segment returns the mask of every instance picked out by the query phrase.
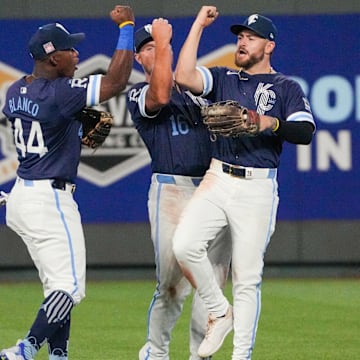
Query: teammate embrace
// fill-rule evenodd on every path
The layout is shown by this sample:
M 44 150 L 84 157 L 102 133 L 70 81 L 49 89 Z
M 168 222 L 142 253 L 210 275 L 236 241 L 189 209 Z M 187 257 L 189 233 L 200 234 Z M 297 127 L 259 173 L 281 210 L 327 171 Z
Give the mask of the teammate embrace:
M 316 128 L 310 105 L 299 84 L 273 69 L 270 59 L 276 46 L 277 30 L 271 19 L 258 14 L 251 15 L 244 21 L 229 28 L 238 40 L 234 63 L 239 69 L 197 66 L 197 52 L 203 31 L 216 20 L 219 14 L 215 6 L 203 6 L 194 21 L 180 53 L 174 75 L 172 68 L 173 55 L 171 45 L 172 27 L 166 19 L 158 18 L 135 32 L 135 59 L 144 69 L 145 81 L 134 85 L 128 92 L 127 105 L 135 125 L 150 154 L 152 174 L 148 202 L 151 237 L 154 246 L 157 284 L 149 307 L 147 337 L 139 353 L 139 360 L 157 359 L 168 360 L 171 334 L 186 297 L 194 287 L 190 340 L 190 360 L 210 359 L 220 348 L 226 336 L 234 329 L 232 360 L 250 360 L 254 346 L 261 307 L 261 287 L 265 252 L 274 231 L 279 200 L 277 174 L 283 143 L 310 144 Z M 80 157 L 82 124 L 76 116 L 85 106 L 94 106 L 118 94 L 125 89 L 133 66 L 134 33 L 134 15 L 130 7 L 116 6 L 109 14 L 120 30 L 118 42 L 106 75 L 95 74 L 83 79 L 73 79 L 80 55 L 75 48 L 84 37 L 83 33 L 71 34 L 59 23 L 41 26 L 29 41 L 29 49 L 34 61 L 33 73 L 23 77 L 9 87 L 3 112 L 11 122 L 19 161 L 18 176 L 9 195 L 1 193 L 0 204 L 7 203 L 6 224 L 21 236 L 39 272 L 45 298 L 34 321 L 25 337 L 14 346 L 0 352 L 1 360 L 32 360 L 44 344 L 48 344 L 49 360 L 68 360 L 71 311 L 85 297 L 85 243 L 79 212 L 72 195 Z M 245 107 L 256 120 L 256 136 L 212 136 L 201 119 L 201 105 L 232 100 Z M 223 294 L 231 258 L 233 306 Z M 25 109 L 13 106 L 25 99 L 35 107 Z

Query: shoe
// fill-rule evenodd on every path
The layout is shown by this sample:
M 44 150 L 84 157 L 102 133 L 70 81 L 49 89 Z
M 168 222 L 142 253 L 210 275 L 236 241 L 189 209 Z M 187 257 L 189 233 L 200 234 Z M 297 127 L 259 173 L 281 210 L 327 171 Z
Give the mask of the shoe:
M 139 353 L 139 360 L 146 360 L 150 359 L 149 350 L 150 350 L 149 345 L 147 342 L 140 350 Z
M 209 316 L 206 334 L 204 339 L 200 345 L 198 350 L 198 354 L 201 358 L 205 358 L 209 357 L 219 350 L 222 345 L 224 341 L 226 336 L 232 331 L 233 327 L 233 310 L 230 304 L 225 316 L 219 318 L 215 317 L 211 314 Z
M 17 342 L 17 345 L 7 349 L 3 349 L 0 353 L 0 359 L 3 360 L 34 360 L 30 357 L 26 357 L 25 346 L 25 345 L 21 340 Z
M 189 360 L 212 360 L 212 356 L 211 356 L 204 358 L 200 357 L 197 355 L 195 356 L 190 356 Z

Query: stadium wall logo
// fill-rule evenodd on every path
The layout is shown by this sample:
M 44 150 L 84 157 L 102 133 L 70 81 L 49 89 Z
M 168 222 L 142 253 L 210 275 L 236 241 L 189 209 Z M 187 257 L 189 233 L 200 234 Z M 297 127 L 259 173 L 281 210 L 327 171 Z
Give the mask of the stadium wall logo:
M 114 124 L 108 137 L 102 146 L 95 151 L 87 148 L 83 148 L 78 171 L 78 177 L 101 187 L 107 187 L 141 168 L 150 164 L 150 158 L 147 150 L 136 130 L 126 107 L 126 93 L 132 85 L 145 79 L 143 73 L 133 69 L 127 87 L 123 93 L 96 107 L 97 109 L 111 112 L 114 117 Z M 15 179 L 17 166 L 16 151 L 13 141 L 9 123 L 1 111 L 0 116 L 0 185 Z M 98 54 L 79 64 L 76 77 L 84 77 L 96 73 L 105 73 L 111 59 L 104 55 Z M 199 64 L 210 66 L 217 65 L 232 66 L 235 45 L 227 45 L 199 59 Z M 0 62 L 0 108 L 2 109 L 4 105 L 6 90 L 11 83 L 25 74 L 20 71 Z

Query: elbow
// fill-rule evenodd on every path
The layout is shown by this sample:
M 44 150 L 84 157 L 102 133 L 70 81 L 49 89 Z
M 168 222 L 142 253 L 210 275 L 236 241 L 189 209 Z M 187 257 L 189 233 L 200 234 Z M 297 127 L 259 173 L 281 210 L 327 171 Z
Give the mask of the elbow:
M 312 137 L 313 139 L 312 135 L 309 137 L 305 137 L 302 139 L 301 140 L 298 144 L 301 145 L 309 145 L 312 141 Z
M 171 91 L 148 91 L 147 97 L 148 96 L 146 103 L 147 101 L 147 106 L 150 104 L 154 105 L 156 108 L 160 108 L 166 105 L 170 102 L 171 96 Z
M 170 102 L 172 91 L 172 84 L 171 82 L 171 86 L 162 88 L 162 91 L 159 91 L 161 90 L 155 92 L 156 96 L 156 101 L 160 106 L 164 106 L 168 104 Z
M 175 82 L 180 85 L 185 85 L 187 81 L 187 74 L 184 72 L 180 70 L 176 69 L 174 75 Z
M 314 134 L 315 129 L 313 125 L 311 124 L 306 123 L 305 125 L 306 127 L 306 132 L 305 130 L 303 136 L 303 140 L 302 144 L 305 145 L 309 145 L 312 141 Z
M 308 135 L 307 137 L 305 137 L 304 141 L 304 145 L 308 145 L 312 142 L 313 136 L 313 134 Z
M 155 102 L 160 106 L 162 107 L 163 106 L 167 105 L 170 101 L 170 97 L 168 96 L 161 96 L 157 98 Z

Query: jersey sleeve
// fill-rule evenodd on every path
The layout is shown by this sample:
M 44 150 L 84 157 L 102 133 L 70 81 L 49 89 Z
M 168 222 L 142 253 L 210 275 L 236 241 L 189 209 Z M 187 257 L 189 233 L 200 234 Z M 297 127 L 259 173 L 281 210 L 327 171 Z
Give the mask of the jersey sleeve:
M 311 123 L 315 130 L 316 126 L 313 116 L 310 104 L 301 87 L 296 81 L 287 78 L 287 86 L 283 88 L 287 88 L 286 94 L 284 97 L 285 109 L 287 109 L 285 115 L 285 121 L 306 121 Z
M 212 102 L 217 101 L 216 98 L 216 94 L 218 91 L 218 89 L 214 88 L 214 84 L 218 84 L 222 81 L 218 81 L 225 76 L 225 73 L 227 68 L 223 67 L 214 67 L 208 68 L 204 66 L 198 66 L 197 69 L 200 73 L 203 81 L 203 91 L 201 95 L 199 96 L 205 97 Z
M 60 78 L 56 83 L 56 87 L 55 91 L 58 107 L 65 118 L 79 111 L 86 106 L 94 106 L 99 104 L 101 79 L 102 75 L 98 74 L 99 75 L 94 75 L 84 78 Z
M 161 110 L 160 110 L 154 114 L 148 114 L 146 111 L 146 102 L 145 104 L 146 97 L 146 93 L 149 87 L 149 83 L 139 83 L 134 86 L 128 91 L 127 100 L 127 106 L 130 113 L 135 124 L 137 124 L 141 118 L 150 118 L 148 119 L 156 118 Z

